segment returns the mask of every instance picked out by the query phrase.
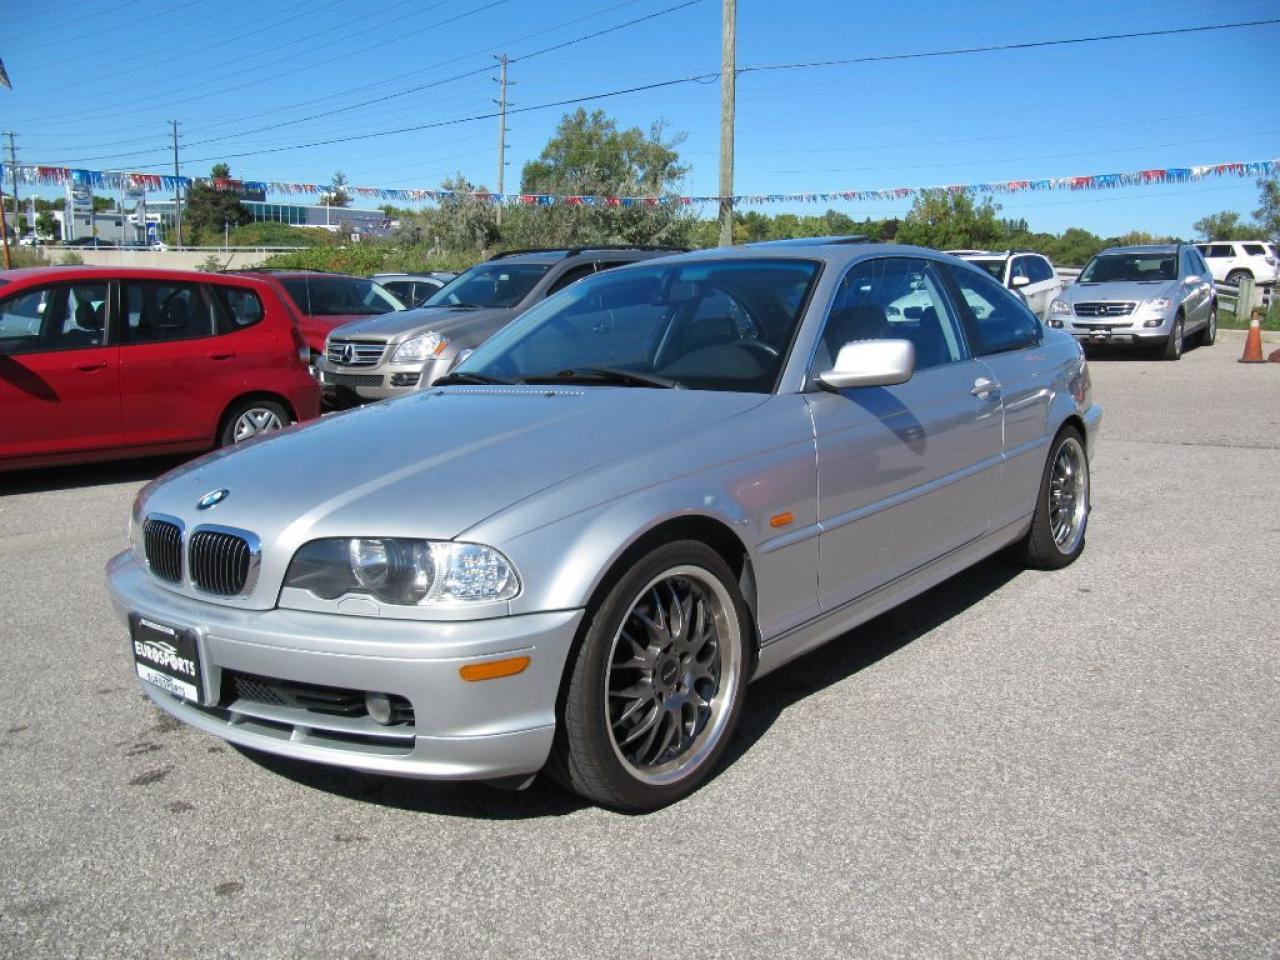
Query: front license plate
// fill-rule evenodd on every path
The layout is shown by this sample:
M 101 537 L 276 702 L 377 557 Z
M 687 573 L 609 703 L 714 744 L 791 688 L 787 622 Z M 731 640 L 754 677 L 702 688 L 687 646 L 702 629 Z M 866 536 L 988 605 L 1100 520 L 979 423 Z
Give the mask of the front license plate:
M 166 624 L 138 614 L 130 614 L 129 619 L 132 647 L 138 676 L 172 694 L 196 703 L 200 703 L 202 690 L 198 647 L 194 632 Z

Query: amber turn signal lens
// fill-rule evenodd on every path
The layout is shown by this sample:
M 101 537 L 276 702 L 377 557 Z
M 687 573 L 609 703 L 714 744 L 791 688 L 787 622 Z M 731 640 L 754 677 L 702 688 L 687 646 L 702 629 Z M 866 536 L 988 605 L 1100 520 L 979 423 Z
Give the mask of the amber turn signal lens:
M 487 680 L 516 675 L 524 671 L 532 661 L 528 655 L 506 659 L 465 665 L 460 668 L 459 673 L 462 679 L 470 682 Z
M 770 526 L 774 528 L 782 527 L 791 524 L 794 520 L 794 515 L 790 512 L 784 512 L 770 518 Z

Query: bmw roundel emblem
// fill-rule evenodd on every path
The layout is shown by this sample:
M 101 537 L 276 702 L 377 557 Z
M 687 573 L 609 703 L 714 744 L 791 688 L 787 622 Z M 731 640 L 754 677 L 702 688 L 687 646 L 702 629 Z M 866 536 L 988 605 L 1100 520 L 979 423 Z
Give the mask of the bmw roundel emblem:
M 224 500 L 229 496 L 230 491 L 225 488 L 221 488 L 210 492 L 203 496 L 197 503 L 197 508 L 201 510 L 205 510 L 215 506 Z

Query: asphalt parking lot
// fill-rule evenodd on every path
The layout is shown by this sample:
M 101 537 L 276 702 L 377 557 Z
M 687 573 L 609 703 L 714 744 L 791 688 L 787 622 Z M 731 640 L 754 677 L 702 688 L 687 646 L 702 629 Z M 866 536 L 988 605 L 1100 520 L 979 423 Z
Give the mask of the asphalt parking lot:
M 0 477 L 0 764 L 0 955 L 18 957 L 766 956 L 777 957 L 1275 957 L 1280 951 L 1280 482 L 1280 365 L 1239 366 L 1242 335 L 1224 331 L 1216 345 L 1167 364 L 1115 353 L 1092 361 L 1096 397 L 1107 407 L 1094 473 L 1094 511 L 1083 559 L 1061 573 L 1028 573 L 992 560 L 754 685 L 729 765 L 693 798 L 651 816 L 625 816 L 586 806 L 540 782 L 524 793 L 354 775 L 248 755 L 169 720 L 141 698 L 103 583 L 103 563 L 121 548 L 132 494 L 166 465 L 148 462 Z

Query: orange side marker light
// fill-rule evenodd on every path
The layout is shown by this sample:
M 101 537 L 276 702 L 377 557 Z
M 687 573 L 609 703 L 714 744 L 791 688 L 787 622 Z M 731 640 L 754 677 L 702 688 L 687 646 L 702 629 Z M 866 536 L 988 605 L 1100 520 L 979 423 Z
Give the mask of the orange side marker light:
M 779 528 L 790 524 L 794 521 L 794 517 L 793 513 L 788 511 L 775 515 L 770 518 L 770 526 L 774 528 Z
M 474 682 L 499 678 L 516 675 L 524 671 L 532 661 L 528 655 L 499 660 L 463 665 L 459 670 L 459 674 L 464 681 Z

